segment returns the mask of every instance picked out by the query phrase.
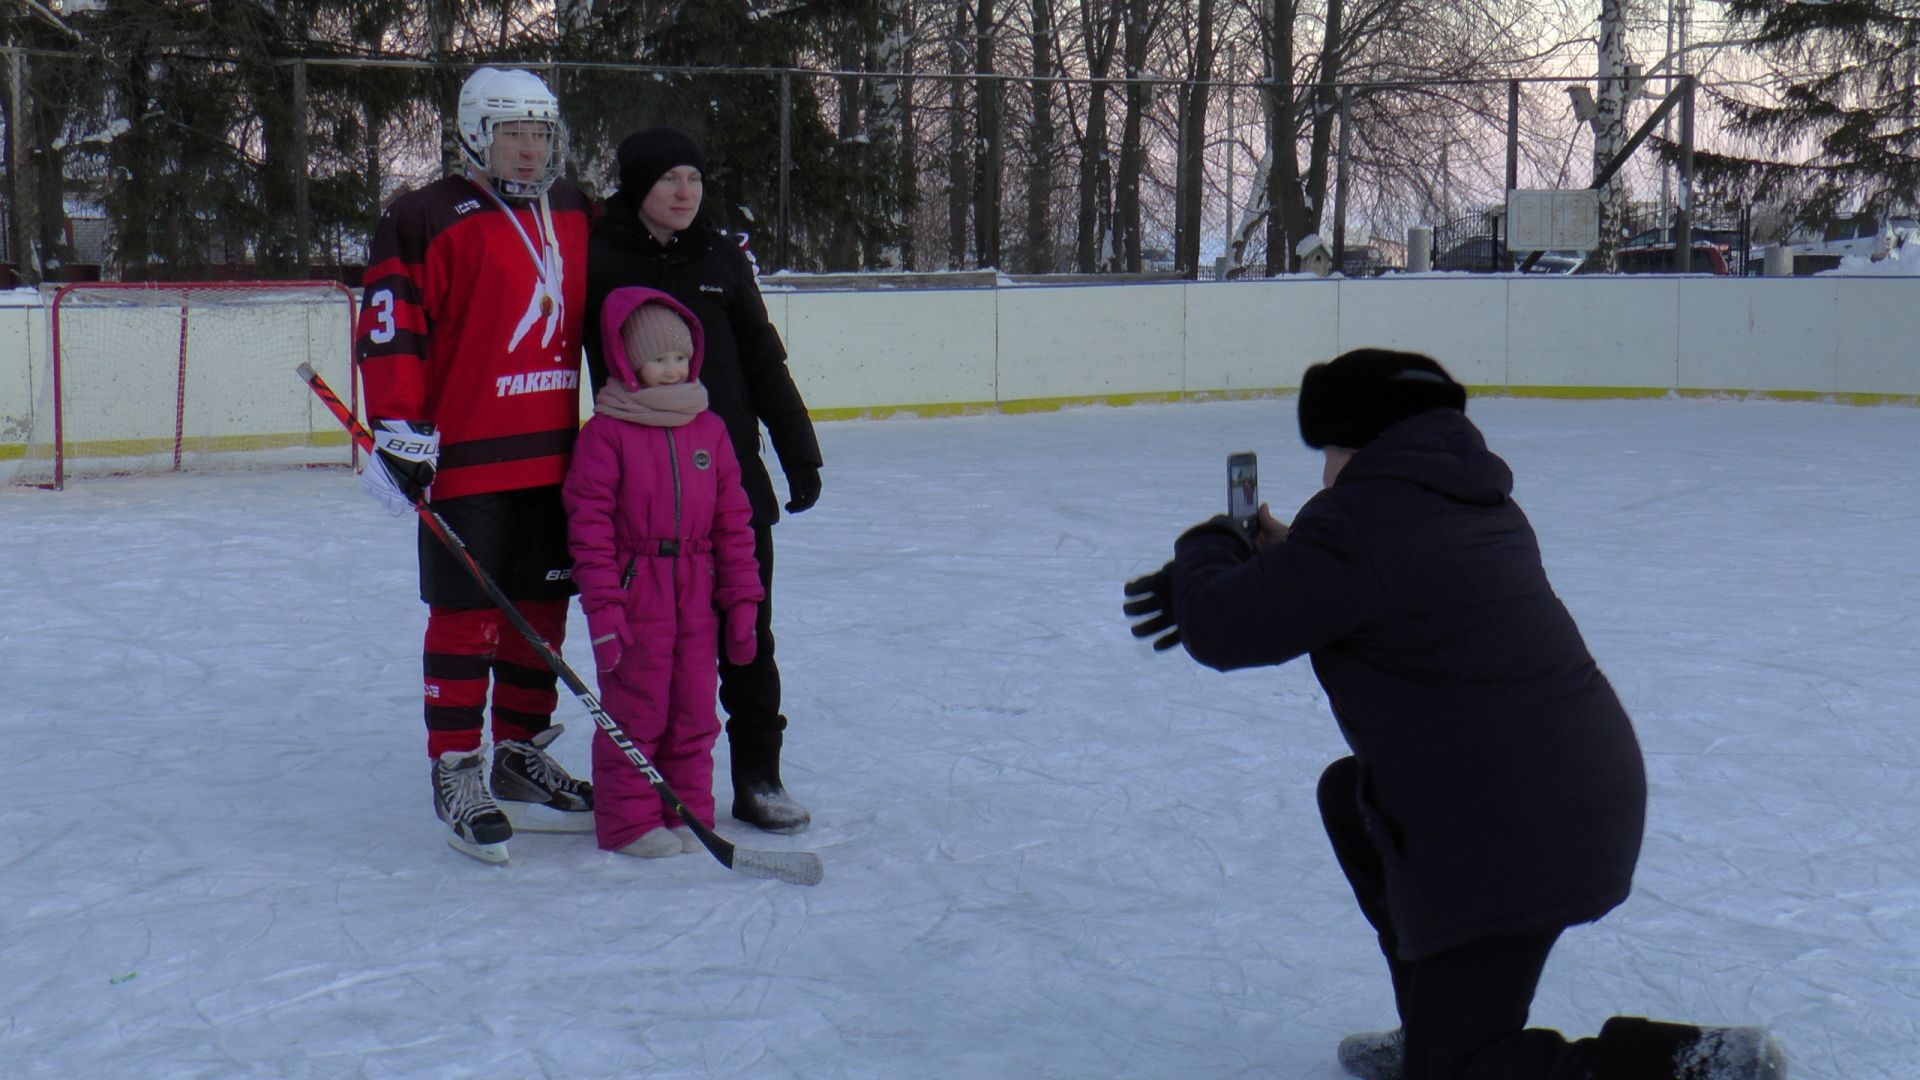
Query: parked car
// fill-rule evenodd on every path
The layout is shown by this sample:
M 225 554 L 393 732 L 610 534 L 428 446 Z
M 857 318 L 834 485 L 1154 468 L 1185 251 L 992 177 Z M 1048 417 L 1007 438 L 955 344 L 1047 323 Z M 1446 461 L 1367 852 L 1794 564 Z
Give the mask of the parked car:
M 1676 274 L 1676 245 L 1669 241 L 1634 245 L 1624 245 L 1616 251 L 1616 270 L 1623 274 L 1656 273 Z M 1724 246 L 1702 238 L 1692 243 L 1689 273 L 1702 274 L 1726 275 L 1731 272 Z
M 1740 228 L 1703 224 L 1690 229 L 1692 248 L 1689 273 L 1725 275 L 1742 271 L 1748 260 L 1740 254 L 1745 251 L 1746 233 Z M 1619 273 L 1675 273 L 1676 228 L 1666 227 L 1642 231 L 1625 240 L 1616 251 L 1616 268 Z
M 1796 275 L 1837 268 L 1843 256 L 1854 255 L 1878 259 L 1908 243 L 1920 242 L 1920 219 L 1898 215 L 1886 216 L 1864 213 L 1840 215 L 1790 231 L 1785 246 L 1794 254 Z
M 1497 248 L 1493 236 L 1471 237 L 1453 246 L 1434 260 L 1434 270 L 1493 272 L 1507 269 L 1501 257 L 1506 254 L 1503 248 Z M 1529 271 L 1536 273 L 1569 273 L 1581 266 L 1585 258 L 1581 253 L 1573 251 L 1548 251 L 1542 253 Z M 1529 252 L 1516 252 L 1512 264 L 1517 267 L 1526 261 Z
M 1347 247 L 1343 254 L 1341 272 L 1346 276 L 1352 278 L 1374 277 L 1397 268 L 1391 265 L 1380 248 L 1372 245 Z

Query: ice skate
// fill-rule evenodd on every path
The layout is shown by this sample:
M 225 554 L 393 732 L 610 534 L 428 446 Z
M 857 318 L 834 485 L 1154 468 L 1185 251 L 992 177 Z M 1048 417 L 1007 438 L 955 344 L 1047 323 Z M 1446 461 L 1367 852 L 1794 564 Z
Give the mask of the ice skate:
M 1390 1031 L 1379 1031 L 1354 1034 L 1343 1038 L 1338 1046 L 1337 1057 L 1340 1066 L 1348 1074 L 1361 1080 L 1401 1080 L 1404 1073 L 1405 1057 L 1404 1029 L 1397 1028 Z
M 455 850 L 487 863 L 504 865 L 508 860 L 506 842 L 512 835 L 512 825 L 489 794 L 481 772 L 484 751 L 477 749 L 467 752 L 449 751 L 433 761 L 431 774 L 436 814 L 454 831 L 447 841 Z
M 682 840 L 675 832 L 664 827 L 656 827 L 627 844 L 615 850 L 618 854 L 649 859 L 670 857 L 684 853 Z
M 497 743 L 491 775 L 492 792 L 512 826 L 526 832 L 587 832 L 593 830 L 593 801 L 591 783 L 572 778 L 545 750 L 565 728 L 556 723 L 528 740 L 510 740 Z
M 797 834 L 807 829 L 811 821 L 810 813 L 787 793 L 783 786 L 776 781 L 758 780 L 736 787 L 731 813 L 735 819 L 771 833 L 782 834 Z

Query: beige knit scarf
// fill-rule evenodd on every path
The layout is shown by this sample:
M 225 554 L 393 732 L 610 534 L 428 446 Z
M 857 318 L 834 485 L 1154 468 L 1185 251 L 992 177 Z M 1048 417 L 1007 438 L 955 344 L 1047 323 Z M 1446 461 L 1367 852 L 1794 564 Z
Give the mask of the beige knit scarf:
M 629 390 L 618 377 L 608 380 L 602 387 L 595 401 L 595 413 L 646 426 L 677 427 L 687 424 L 708 407 L 708 394 L 704 385 L 697 381 Z

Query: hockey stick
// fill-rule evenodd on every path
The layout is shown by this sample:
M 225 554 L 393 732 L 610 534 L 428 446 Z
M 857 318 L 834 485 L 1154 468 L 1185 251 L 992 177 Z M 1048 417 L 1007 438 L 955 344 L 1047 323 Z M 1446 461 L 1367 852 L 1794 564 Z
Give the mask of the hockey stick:
M 422 497 L 415 500 L 414 509 L 429 530 L 444 543 L 541 658 L 587 708 L 594 721 L 647 780 L 668 807 L 672 807 L 720 864 L 749 876 L 805 885 L 818 884 L 823 878 L 823 864 L 815 852 L 773 852 L 739 848 L 701 823 L 689 810 L 642 751 L 636 747 L 575 672 L 522 615 L 440 515 Z M 373 457 L 374 445 L 371 435 L 310 364 L 299 364 L 296 371 L 350 434 L 363 453 Z

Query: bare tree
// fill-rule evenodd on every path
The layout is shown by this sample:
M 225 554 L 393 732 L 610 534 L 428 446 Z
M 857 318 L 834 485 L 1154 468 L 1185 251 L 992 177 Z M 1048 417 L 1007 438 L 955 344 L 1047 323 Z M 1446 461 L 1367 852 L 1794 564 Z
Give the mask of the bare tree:
M 973 184 L 975 240 L 978 264 L 983 267 L 1000 266 L 1002 172 L 1004 152 L 1002 120 L 1002 86 L 996 75 L 995 51 L 998 39 L 993 0 L 974 0 L 973 47 L 977 125 Z
M 1024 236 L 1016 257 L 1016 268 L 1028 273 L 1043 273 L 1053 269 L 1052 198 L 1056 182 L 1053 170 L 1060 151 L 1055 144 L 1058 132 L 1054 117 L 1054 89 L 1060 70 L 1054 20 L 1054 0 L 1030 0 L 1028 37 L 1031 79 L 1028 86 L 1027 153 Z
M 1119 5 L 1095 0 L 1078 0 L 1079 28 L 1087 79 L 1086 112 L 1076 136 L 1080 164 L 1078 208 L 1076 218 L 1076 266 L 1081 273 L 1093 273 L 1102 268 L 1104 253 L 1112 250 L 1107 241 L 1112 181 L 1111 160 L 1108 151 L 1108 80 L 1111 70 L 1122 20 Z
M 1215 57 L 1214 31 L 1215 0 L 1197 0 L 1191 20 L 1181 19 L 1181 25 L 1193 27 L 1192 65 L 1180 94 L 1179 118 L 1177 203 L 1174 258 L 1177 271 L 1188 278 L 1197 277 L 1199 267 L 1207 154 L 1208 109 Z
M 1143 78 L 1147 70 L 1148 51 L 1154 27 L 1154 10 L 1149 0 L 1123 0 L 1123 65 L 1128 78 L 1124 85 L 1122 131 L 1116 179 L 1114 213 L 1117 245 L 1127 272 L 1138 273 L 1143 269 L 1141 190 L 1146 163 L 1143 133 L 1146 112 L 1155 93 L 1155 87 Z

